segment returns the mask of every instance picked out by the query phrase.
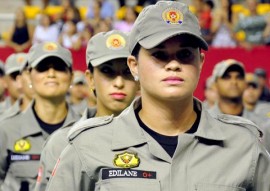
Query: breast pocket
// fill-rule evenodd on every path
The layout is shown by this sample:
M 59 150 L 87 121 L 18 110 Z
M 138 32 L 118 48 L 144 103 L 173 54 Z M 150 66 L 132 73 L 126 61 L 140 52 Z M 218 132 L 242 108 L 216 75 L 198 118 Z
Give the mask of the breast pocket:
M 156 180 L 133 180 L 125 179 L 125 178 L 121 180 L 119 179 L 108 180 L 97 183 L 95 191 L 118 191 L 122 190 L 135 191 L 160 191 L 160 182 Z
M 209 184 L 198 184 L 197 186 L 196 184 L 196 189 L 194 190 L 199 191 L 246 191 L 246 189 L 245 188 L 230 186 L 221 185 Z

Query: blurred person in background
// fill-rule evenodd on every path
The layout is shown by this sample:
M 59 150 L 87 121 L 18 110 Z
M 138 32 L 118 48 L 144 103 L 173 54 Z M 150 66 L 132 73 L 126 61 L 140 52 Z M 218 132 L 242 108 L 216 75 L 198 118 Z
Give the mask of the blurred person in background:
M 0 117 L 1 115 L 9 106 L 9 105 L 6 101 L 6 88 L 7 88 L 5 80 L 5 69 L 4 64 L 2 60 L 0 60 Z
M 236 47 L 236 43 L 233 36 L 233 21 L 232 4 L 231 0 L 221 0 L 220 2 L 220 6 L 215 10 L 211 27 L 211 32 L 213 36 L 213 39 L 211 45 L 218 48 L 223 47 Z
M 257 76 L 252 73 L 247 73 L 245 79 L 247 84 L 247 88 L 245 90 L 243 94 L 243 101 L 244 105 L 247 110 L 252 111 L 258 114 L 258 115 L 265 116 L 270 118 L 270 104 L 269 102 L 261 101 L 259 99 L 261 92 L 259 86 L 259 80 Z
M 20 72 L 22 68 L 26 61 L 26 54 L 24 53 L 14 53 L 7 57 L 5 67 L 5 79 L 7 86 L 8 96 L 9 94 L 8 98 L 10 102 L 10 105 L 13 105 L 21 95 L 21 90 L 16 80 L 16 79 Z
M 203 38 L 210 44 L 212 40 L 212 38 L 211 27 L 213 18 L 212 11 L 214 8 L 214 2 L 211 0 L 202 0 L 201 3 L 201 9 L 197 10 L 200 11 L 196 14 L 198 14 L 199 23 L 200 25 Z
M 244 4 L 248 10 L 249 14 L 247 15 L 240 13 L 234 18 L 236 18 L 234 32 L 236 32 L 235 37 L 239 45 L 245 48 L 250 49 L 254 46 L 257 45 L 264 45 L 265 43 L 266 38 L 267 34 L 265 34 L 265 29 L 266 31 L 270 24 L 268 21 L 270 14 L 268 13 L 263 15 L 259 15 L 257 11 L 258 1 L 259 0 L 245 0 Z
M 119 30 L 124 32 L 128 32 L 132 30 L 131 29 L 138 15 L 138 14 L 135 9 L 135 7 L 127 6 L 125 10 L 124 17 L 123 19 L 119 21 L 115 21 L 113 25 L 113 27 L 115 30 Z
M 215 85 L 215 80 L 213 76 L 209 76 L 211 77 L 208 77 L 206 81 L 204 93 L 205 99 L 203 102 L 204 107 L 207 109 L 209 109 L 215 105 L 215 104 L 218 100 L 218 96 Z
M 70 49 L 79 50 L 81 47 L 81 42 L 79 33 L 77 33 L 76 23 L 75 25 L 74 21 L 72 21 L 70 20 L 65 22 L 63 29 L 59 36 L 58 41 L 63 47 Z
M 27 50 L 31 46 L 34 28 L 29 24 L 23 9 L 22 7 L 21 7 L 17 9 L 15 13 L 15 19 L 13 25 L 8 34 L 9 34 L 7 40 L 6 38 L 6 43 L 9 47 L 13 48 L 15 52 L 22 52 Z
M 213 75 L 215 79 L 215 84 L 219 98 L 217 103 L 210 109 L 208 110 L 211 115 L 216 116 L 219 114 L 226 114 L 233 115 L 245 118 L 251 121 L 259 127 L 265 134 L 261 133 L 263 141 L 264 141 L 264 145 L 269 152 L 270 150 L 270 134 L 270 118 L 266 118 L 265 116 L 259 115 L 245 108 L 243 101 L 243 96 L 244 92 L 247 87 L 247 84 L 245 80 L 245 70 L 244 65 L 240 62 L 236 60 L 232 59 L 227 59 L 229 60 L 224 60 L 216 64 L 213 71 Z
M 82 115 L 83 111 L 88 107 L 88 103 L 86 98 L 86 94 L 85 94 L 87 87 L 85 77 L 83 72 L 79 71 L 74 71 L 73 74 L 73 79 L 70 88 L 69 92 L 68 101 L 73 110 L 79 114 Z
M 57 42 L 59 34 L 59 29 L 57 25 L 52 22 L 52 20 L 48 14 L 42 13 L 39 18 L 39 23 L 36 27 L 34 31 L 33 40 L 32 44 L 34 45 L 35 44 L 44 42 L 49 41 L 53 42 Z
M 31 84 L 35 94 L 33 100 L 27 109 L 19 115 L 5 120 L 0 126 L 0 190 L 25 191 L 33 191 L 35 182 L 38 173 L 38 166 L 42 147 L 47 137 L 57 129 L 63 126 L 70 125 L 80 118 L 71 108 L 66 101 L 66 97 L 72 78 L 72 59 L 70 51 L 53 42 L 46 42 L 31 47 L 29 53 L 28 61 L 30 73 Z
M 259 81 L 259 88 L 261 92 L 260 95 L 259 100 L 264 101 L 270 102 L 270 88 L 269 88 L 267 83 L 268 79 L 267 72 L 262 68 L 256 68 L 254 72 L 254 74 L 258 77 Z
M 16 60 L 20 60 L 21 66 L 19 73 L 16 78 L 16 80 L 18 87 L 21 91 L 19 92 L 21 93 L 16 102 L 0 116 L 0 120 L 1 122 L 5 119 L 13 117 L 19 114 L 25 110 L 31 101 L 33 96 L 34 92 L 32 88 L 30 79 L 29 75 L 27 59 L 27 53 L 17 53 L 16 55 L 15 53 Z

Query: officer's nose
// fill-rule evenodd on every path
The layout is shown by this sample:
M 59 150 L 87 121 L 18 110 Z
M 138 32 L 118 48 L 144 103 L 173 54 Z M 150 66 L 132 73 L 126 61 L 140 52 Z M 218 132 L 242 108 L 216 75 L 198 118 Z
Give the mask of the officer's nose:
M 181 64 L 175 59 L 171 60 L 170 59 L 169 64 L 168 62 L 165 66 L 165 69 L 168 71 L 181 71 Z
M 123 88 L 124 86 L 124 80 L 122 76 L 120 75 L 116 76 L 116 77 L 114 81 L 114 86 L 118 88 Z

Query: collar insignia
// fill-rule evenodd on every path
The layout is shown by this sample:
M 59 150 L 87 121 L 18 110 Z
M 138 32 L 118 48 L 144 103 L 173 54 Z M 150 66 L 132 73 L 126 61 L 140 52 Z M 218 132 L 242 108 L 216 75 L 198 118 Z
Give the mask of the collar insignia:
M 131 168 L 138 167 L 140 162 L 140 160 L 137 155 L 136 153 L 130 153 L 126 151 L 123 153 L 115 155 L 115 158 L 113 162 L 115 166 L 123 168 Z
M 19 152 L 25 152 L 31 149 L 31 144 L 29 140 L 25 139 L 19 139 L 21 140 L 17 140 L 14 145 L 14 151 Z
M 183 22 L 183 14 L 178 10 L 174 8 L 168 8 L 170 9 L 165 9 L 167 10 L 163 11 L 162 16 L 163 19 L 166 23 L 171 24 L 182 24 Z

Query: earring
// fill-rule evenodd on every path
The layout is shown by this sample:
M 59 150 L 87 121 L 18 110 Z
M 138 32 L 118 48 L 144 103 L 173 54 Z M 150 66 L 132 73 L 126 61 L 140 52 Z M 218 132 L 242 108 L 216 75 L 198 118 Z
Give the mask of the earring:
M 31 90 L 33 86 L 32 85 L 32 84 L 29 84 L 28 86 Z
M 135 76 L 134 77 L 134 81 L 137 81 L 135 82 L 139 81 L 139 77 L 137 75 Z
M 71 90 L 73 86 L 71 85 L 69 87 Z

